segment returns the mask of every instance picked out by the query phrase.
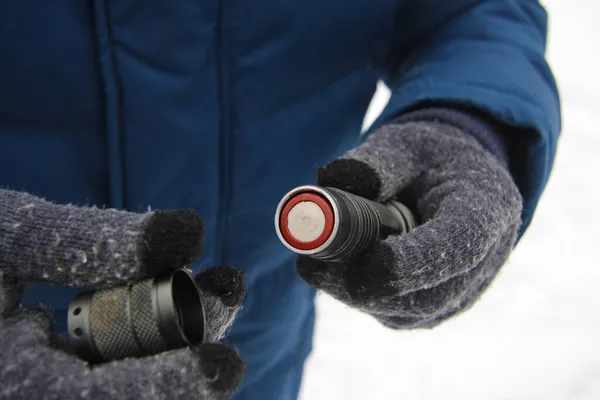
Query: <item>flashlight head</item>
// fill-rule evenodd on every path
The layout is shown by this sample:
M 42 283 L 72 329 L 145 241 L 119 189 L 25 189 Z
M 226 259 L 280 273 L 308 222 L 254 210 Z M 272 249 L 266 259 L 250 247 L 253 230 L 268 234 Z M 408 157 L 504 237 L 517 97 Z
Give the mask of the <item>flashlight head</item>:
M 312 186 L 301 186 L 287 193 L 279 203 L 275 217 L 275 226 L 278 235 L 283 244 L 291 250 L 299 254 L 313 254 L 328 246 L 339 226 L 335 202 L 327 192 L 318 187 Z
M 280 240 L 286 247 L 295 253 L 326 261 L 338 261 L 350 259 L 362 253 L 377 240 L 382 240 L 392 234 L 403 234 L 409 232 L 415 225 L 413 216 L 409 209 L 394 200 L 390 200 L 384 204 L 378 203 L 335 188 L 314 186 L 300 186 L 290 191 L 281 199 L 275 214 L 275 227 Z

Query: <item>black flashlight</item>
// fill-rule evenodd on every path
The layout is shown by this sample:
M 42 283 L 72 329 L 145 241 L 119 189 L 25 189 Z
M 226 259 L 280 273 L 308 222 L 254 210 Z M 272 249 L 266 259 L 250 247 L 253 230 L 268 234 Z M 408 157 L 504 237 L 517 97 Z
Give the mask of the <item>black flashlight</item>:
M 281 200 L 276 210 L 275 221 L 276 231 L 282 243 L 293 252 L 324 261 L 340 261 L 351 258 L 361 253 L 376 240 L 384 239 L 390 235 L 399 235 L 409 233 L 416 225 L 414 214 L 404 205 L 394 200 L 382 204 L 346 192 L 335 188 L 312 186 L 300 186 L 287 193 Z
M 192 275 L 185 269 L 179 269 L 168 275 L 145 280 L 132 284 L 78 294 L 71 302 L 68 311 L 68 324 L 69 344 L 74 352 L 81 358 L 92 363 L 97 363 L 126 358 L 157 354 L 165 351 L 202 343 L 205 339 L 205 316 L 200 291 Z

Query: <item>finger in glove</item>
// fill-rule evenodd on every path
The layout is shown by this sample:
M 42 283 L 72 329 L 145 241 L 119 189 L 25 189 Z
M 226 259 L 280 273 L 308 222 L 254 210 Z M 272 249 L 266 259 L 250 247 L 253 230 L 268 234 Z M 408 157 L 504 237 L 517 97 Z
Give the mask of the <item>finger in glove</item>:
M 219 267 L 206 270 L 196 275 L 195 280 L 202 293 L 206 324 L 205 329 L 207 342 L 215 342 L 221 340 L 225 335 L 240 311 L 244 297 L 246 292 L 244 271 L 228 267 Z
M 16 280 L 32 282 L 50 282 L 76 286 L 99 285 L 114 285 L 155 276 L 190 264 L 199 256 L 202 247 L 203 227 L 202 220 L 194 211 L 184 210 L 148 212 L 143 214 L 95 207 L 79 207 L 71 205 L 57 205 L 26 193 L 0 189 L 0 269 L 6 276 Z

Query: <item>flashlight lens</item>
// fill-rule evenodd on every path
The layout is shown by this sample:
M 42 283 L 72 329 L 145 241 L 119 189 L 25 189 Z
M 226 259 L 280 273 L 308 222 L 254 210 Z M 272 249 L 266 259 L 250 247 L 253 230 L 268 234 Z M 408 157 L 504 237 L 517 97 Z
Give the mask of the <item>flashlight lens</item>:
M 287 225 L 290 232 L 296 240 L 303 242 L 312 242 L 319 238 L 325 227 L 325 216 L 322 210 L 313 202 L 304 201 L 299 203 L 292 208 L 288 215 Z
M 292 246 L 300 250 L 313 250 L 318 248 L 328 241 L 333 231 L 334 223 L 334 215 L 333 208 L 327 199 L 314 192 L 300 192 L 290 198 L 283 208 L 279 219 L 280 231 L 285 241 Z

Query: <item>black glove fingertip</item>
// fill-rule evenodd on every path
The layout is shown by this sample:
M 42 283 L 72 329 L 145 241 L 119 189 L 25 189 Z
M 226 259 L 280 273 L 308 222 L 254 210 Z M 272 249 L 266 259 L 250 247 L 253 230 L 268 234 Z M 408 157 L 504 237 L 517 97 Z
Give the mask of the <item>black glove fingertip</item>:
M 142 242 L 140 248 L 140 258 L 149 276 L 154 276 L 164 271 L 184 267 L 194 262 L 200 255 L 203 243 L 203 222 L 199 215 L 193 210 L 158 211 L 151 216 L 141 238 Z
M 296 267 L 296 271 L 302 279 L 315 288 L 320 289 L 322 286 L 323 271 L 324 271 L 326 267 L 324 262 L 317 260 L 311 258 L 306 256 L 299 256 L 297 260 Z
M 331 162 L 317 171 L 317 181 L 319 186 L 326 187 L 332 187 L 369 199 L 375 199 L 379 196 L 382 186 L 381 179 L 376 171 L 370 166 L 364 162 L 352 159 L 338 159 Z
M 219 267 L 206 270 L 195 276 L 196 282 L 203 292 L 211 294 L 220 298 L 225 305 L 229 307 L 235 307 L 241 305 L 246 293 L 245 278 L 245 272 L 241 270 L 229 267 Z
M 207 385 L 213 390 L 217 392 L 231 392 L 240 384 L 244 376 L 247 365 L 239 353 L 234 347 L 217 343 L 206 343 L 194 348 L 194 352 L 198 355 L 203 374 L 207 381 Z
M 326 262 L 314 259 L 307 256 L 299 256 L 296 266 L 296 271 L 301 278 L 313 287 L 319 290 L 331 291 L 332 288 L 339 286 L 340 282 L 343 282 L 344 277 L 347 267 L 346 263 Z
M 391 285 L 397 278 L 394 270 L 397 264 L 392 250 L 386 243 L 380 242 L 369 249 L 358 258 L 349 264 L 345 276 L 345 281 L 346 289 L 351 298 L 358 302 L 368 302 L 376 298 L 393 296 L 398 290 Z

